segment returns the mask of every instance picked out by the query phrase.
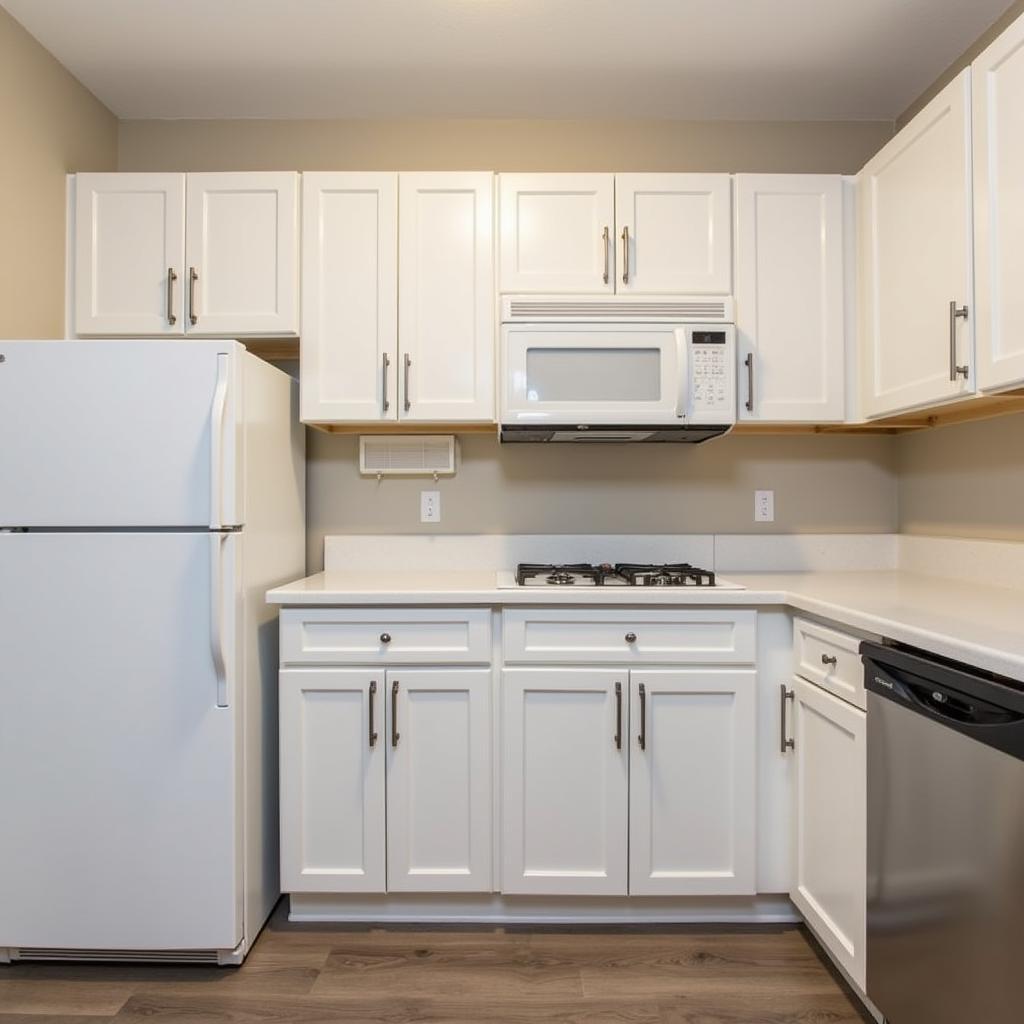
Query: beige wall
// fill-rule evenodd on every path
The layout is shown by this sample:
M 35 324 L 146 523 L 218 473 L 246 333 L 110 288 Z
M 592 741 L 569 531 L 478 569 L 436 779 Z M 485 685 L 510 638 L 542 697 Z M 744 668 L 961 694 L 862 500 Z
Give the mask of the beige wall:
M 0 337 L 60 337 L 64 332 L 65 177 L 72 170 L 116 170 L 118 123 L 112 114 L 3 10 L 0 9 L 0 268 Z
M 751 171 L 856 172 L 891 135 L 889 122 L 805 123 L 680 122 L 662 121 L 408 120 L 380 121 L 185 120 L 179 121 L 126 121 L 121 123 L 119 168 L 124 171 L 263 169 L 413 170 L 478 169 L 517 171 L 671 171 Z

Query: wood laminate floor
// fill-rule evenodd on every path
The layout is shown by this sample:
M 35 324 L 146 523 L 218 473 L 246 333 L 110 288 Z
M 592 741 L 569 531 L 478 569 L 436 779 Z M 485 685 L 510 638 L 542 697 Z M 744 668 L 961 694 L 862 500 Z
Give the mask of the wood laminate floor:
M 857 1024 L 868 1019 L 817 953 L 804 929 L 794 926 L 747 928 L 678 927 L 651 929 L 387 929 L 289 924 L 282 903 L 241 968 L 128 965 L 16 964 L 0 967 L 0 1024 L 264 1024 L 350 1022 L 373 1024 L 786 1024 Z

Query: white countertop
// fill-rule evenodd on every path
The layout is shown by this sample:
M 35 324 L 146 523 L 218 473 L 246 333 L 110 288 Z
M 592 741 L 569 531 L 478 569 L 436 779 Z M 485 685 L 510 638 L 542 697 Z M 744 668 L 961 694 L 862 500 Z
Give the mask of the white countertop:
M 747 588 L 742 590 L 691 588 L 536 588 L 498 589 L 495 571 L 436 571 L 428 572 L 323 572 L 269 591 L 267 601 L 284 606 L 446 605 L 707 606 L 761 606 L 782 605 L 869 633 L 881 635 L 1024 681 L 1024 590 L 981 585 L 902 571 L 759 573 L 729 573 L 728 579 Z

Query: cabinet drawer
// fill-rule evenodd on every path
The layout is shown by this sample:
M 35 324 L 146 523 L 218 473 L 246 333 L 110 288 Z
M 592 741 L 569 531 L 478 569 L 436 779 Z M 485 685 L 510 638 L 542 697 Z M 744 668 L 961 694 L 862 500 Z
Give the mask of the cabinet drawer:
M 794 618 L 794 657 L 796 674 L 861 709 L 865 709 L 866 703 L 863 679 L 863 667 L 859 652 L 860 639 L 805 619 Z
M 504 611 L 503 657 L 506 663 L 644 663 L 753 664 L 756 656 L 756 611 L 693 609 L 670 611 L 589 610 L 581 609 L 508 609 Z
M 490 609 L 331 609 L 284 609 L 281 615 L 281 664 L 402 664 L 443 661 L 447 663 L 489 663 L 491 659 Z

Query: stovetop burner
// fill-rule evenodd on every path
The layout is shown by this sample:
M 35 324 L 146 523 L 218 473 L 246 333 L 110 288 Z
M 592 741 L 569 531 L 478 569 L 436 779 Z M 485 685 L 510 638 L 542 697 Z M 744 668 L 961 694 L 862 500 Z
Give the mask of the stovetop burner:
M 693 586 L 716 586 L 716 580 L 714 571 L 700 569 L 687 563 L 654 564 L 626 563 L 592 565 L 585 563 L 562 564 L 522 563 L 517 568 L 515 579 L 518 586 L 646 586 L 678 587 Z

